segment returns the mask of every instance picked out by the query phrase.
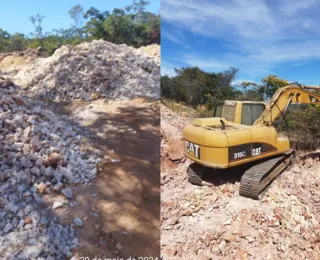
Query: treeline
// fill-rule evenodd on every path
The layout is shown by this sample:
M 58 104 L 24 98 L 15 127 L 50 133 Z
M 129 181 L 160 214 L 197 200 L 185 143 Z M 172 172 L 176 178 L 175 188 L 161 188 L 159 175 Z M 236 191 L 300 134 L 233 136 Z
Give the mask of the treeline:
M 29 21 L 34 25 L 34 31 L 27 35 L 18 32 L 11 34 L 4 29 L 0 29 L 0 52 L 22 51 L 28 48 L 36 48 L 40 47 L 51 54 L 56 49 L 66 44 L 70 44 L 74 45 L 86 41 L 90 41 L 94 39 L 101 39 L 118 44 L 125 44 L 138 47 L 154 43 L 160 44 L 160 16 L 146 11 L 146 7 L 150 2 L 143 0 L 133 0 L 132 4 L 121 9 L 114 9 L 112 12 L 108 11 L 101 11 L 93 7 L 85 11 L 81 5 L 74 6 L 68 11 L 75 24 L 70 28 L 64 29 L 55 29 L 50 32 L 46 32 L 42 25 L 45 16 L 38 14 L 29 17 Z
M 233 84 L 237 76 L 238 70 L 234 68 L 231 68 L 222 72 L 214 73 L 206 72 L 197 67 L 186 67 L 188 68 L 176 69 L 175 68 L 176 76 L 172 77 L 164 76 L 161 77 L 161 94 L 163 98 L 174 100 L 178 102 L 183 102 L 190 106 L 195 107 L 199 105 L 205 105 L 209 111 L 215 104 L 227 99 L 261 101 L 270 98 L 278 88 L 287 85 L 288 81 L 281 79 L 274 75 L 270 75 L 262 80 L 261 84 L 257 84 L 253 82 L 242 82 L 239 84 Z

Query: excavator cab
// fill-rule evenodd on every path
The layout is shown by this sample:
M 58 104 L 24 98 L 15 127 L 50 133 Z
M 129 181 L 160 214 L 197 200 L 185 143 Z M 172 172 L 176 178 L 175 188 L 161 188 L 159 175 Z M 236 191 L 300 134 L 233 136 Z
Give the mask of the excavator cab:
M 260 117 L 266 106 L 266 102 L 244 101 L 227 100 L 223 103 L 218 103 L 215 107 L 213 116 L 223 118 L 229 122 L 232 122 L 244 125 L 252 125 Z

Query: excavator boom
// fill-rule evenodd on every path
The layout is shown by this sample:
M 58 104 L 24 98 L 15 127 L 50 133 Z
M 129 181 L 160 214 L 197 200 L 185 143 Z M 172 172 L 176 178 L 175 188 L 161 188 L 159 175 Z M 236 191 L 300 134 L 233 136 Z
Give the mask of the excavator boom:
M 255 121 L 253 125 L 258 125 L 263 124 L 268 126 L 272 124 L 280 115 L 284 115 L 287 109 L 290 104 L 300 103 L 309 104 L 320 104 L 320 95 L 312 92 L 306 91 L 309 89 L 316 90 L 320 91 L 320 87 L 314 86 L 303 86 L 299 87 L 290 85 L 285 87 L 281 88 L 276 92 L 267 105 L 264 111 L 259 118 Z

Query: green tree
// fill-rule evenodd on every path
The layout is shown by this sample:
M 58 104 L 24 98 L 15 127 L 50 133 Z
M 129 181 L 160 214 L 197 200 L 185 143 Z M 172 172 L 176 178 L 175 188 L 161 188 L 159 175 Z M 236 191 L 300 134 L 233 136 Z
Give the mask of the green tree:
M 205 99 L 205 91 L 207 83 L 206 78 L 206 74 L 202 70 L 197 67 L 192 67 L 194 68 L 183 68 L 179 70 L 177 69 L 176 71 L 177 75 L 176 80 L 176 84 L 180 85 L 179 87 L 184 89 L 184 98 L 188 105 L 195 106 L 199 104 L 203 104 Z
M 110 37 L 109 36 L 108 32 L 107 32 L 104 27 L 104 23 L 105 19 L 111 14 L 107 11 L 101 12 L 97 9 L 93 7 L 92 7 L 88 10 L 87 10 L 84 16 L 85 19 L 89 19 L 85 26 L 85 29 L 90 38 L 97 39 L 102 39 L 106 40 Z
M 232 82 L 234 81 L 239 70 L 234 68 L 230 68 L 229 70 L 224 70 L 226 71 L 217 73 L 216 79 L 216 83 L 219 97 L 218 98 L 222 97 L 231 98 L 234 96 L 234 89 L 232 86 Z
M 198 105 L 206 105 L 207 109 L 212 109 L 215 104 L 226 99 L 232 99 L 238 94 L 237 90 L 232 86 L 232 82 L 235 78 L 238 70 L 233 68 L 219 73 L 211 73 L 205 72 L 197 67 L 175 69 L 177 75 L 171 78 L 167 76 L 163 76 L 161 79 L 161 87 L 162 97 L 184 102 L 191 106 L 195 107 Z
M 125 10 L 130 13 L 131 12 L 134 17 L 138 17 L 144 13 L 147 5 L 151 2 L 143 0 L 136 1 L 138 0 L 133 0 L 132 4 L 125 7 Z
M 146 7 L 150 2 L 141 0 L 134 0 L 132 4 L 122 9 L 114 9 L 112 13 L 108 11 L 101 11 L 93 7 L 84 12 L 82 5 L 75 5 L 69 10 L 69 14 L 74 21 L 74 25 L 70 28 L 62 29 L 55 29 L 50 32 L 44 32 L 42 27 L 43 15 L 39 14 L 29 17 L 30 20 L 34 27 L 34 32 L 30 33 L 30 37 L 26 37 L 20 33 L 16 33 L 12 36 L 6 31 L 0 28 L 0 52 L 6 52 L 14 50 L 22 50 L 26 48 L 33 48 L 42 47 L 47 51 L 42 53 L 52 54 L 58 48 L 63 45 L 68 44 L 75 45 L 85 40 L 101 39 L 118 44 L 125 44 L 137 47 L 154 43 L 160 43 L 160 16 L 146 11 Z
M 166 75 L 161 77 L 161 94 L 162 98 L 168 97 L 171 98 L 174 96 L 173 91 L 172 81 L 170 77 Z
M 11 38 L 10 34 L 6 31 L 0 28 L 0 52 L 3 52 L 8 51 L 10 44 L 10 38 Z
M 10 42 L 11 47 L 10 48 L 11 51 L 20 51 L 24 50 L 26 46 L 26 42 L 24 34 L 18 33 L 16 33 L 11 35 Z
M 289 84 L 289 83 L 287 80 L 279 78 L 275 75 L 270 75 L 265 78 L 262 78 L 262 86 L 264 94 L 266 99 L 270 99 L 278 89 L 285 86 Z
M 218 103 L 226 99 L 232 99 L 236 96 L 236 91 L 232 84 L 238 72 L 238 69 L 232 68 L 229 69 L 218 73 L 207 73 L 207 84 L 205 94 L 206 99 L 205 102 L 208 110 L 210 110 Z
M 125 14 L 125 11 L 122 9 L 114 9 L 111 15 L 107 17 L 105 21 L 104 22 L 104 28 L 110 37 L 110 40 L 115 43 L 119 44 L 120 43 L 130 44 L 132 41 L 133 31 L 133 27 L 131 17 Z
M 248 81 L 245 81 L 241 82 L 240 86 L 242 89 L 243 90 L 239 92 L 239 96 L 236 98 L 240 100 L 255 101 L 263 101 L 264 99 L 264 90 L 263 86 L 258 84 L 254 82 Z
M 154 43 L 160 44 L 160 15 L 157 16 L 152 13 L 145 11 L 146 7 L 149 3 L 149 1 L 142 0 L 136 1 L 138 0 L 133 0 L 133 4 L 126 6 L 126 11 L 130 14 L 133 21 L 134 27 L 133 34 L 134 32 L 134 45 L 137 46 L 145 45 L 149 44 Z
M 84 38 L 83 37 L 83 34 L 82 29 L 84 18 L 84 14 L 83 7 L 79 4 L 74 6 L 69 10 L 69 14 L 74 21 L 75 23 L 75 31 L 80 39 Z
M 160 16 L 155 16 L 154 14 L 147 12 L 146 12 L 141 15 L 141 23 L 143 26 L 143 40 L 144 42 L 140 45 L 145 45 L 154 43 L 159 44 L 160 44 Z
M 34 26 L 35 30 L 35 33 L 33 34 L 36 38 L 38 41 L 40 46 L 43 48 L 43 33 L 42 22 L 45 17 L 46 16 L 40 15 L 42 14 L 38 14 L 34 16 L 30 16 L 29 19 Z

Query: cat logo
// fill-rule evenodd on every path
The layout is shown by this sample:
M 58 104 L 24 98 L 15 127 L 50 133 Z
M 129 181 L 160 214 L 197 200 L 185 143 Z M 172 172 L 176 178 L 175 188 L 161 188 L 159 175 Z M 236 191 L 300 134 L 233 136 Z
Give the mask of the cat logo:
M 185 144 L 186 153 L 190 155 L 199 159 L 200 153 L 200 149 L 199 145 L 191 143 L 192 142 L 186 141 Z
M 261 147 L 256 148 L 252 149 L 252 156 L 256 156 L 261 154 Z

